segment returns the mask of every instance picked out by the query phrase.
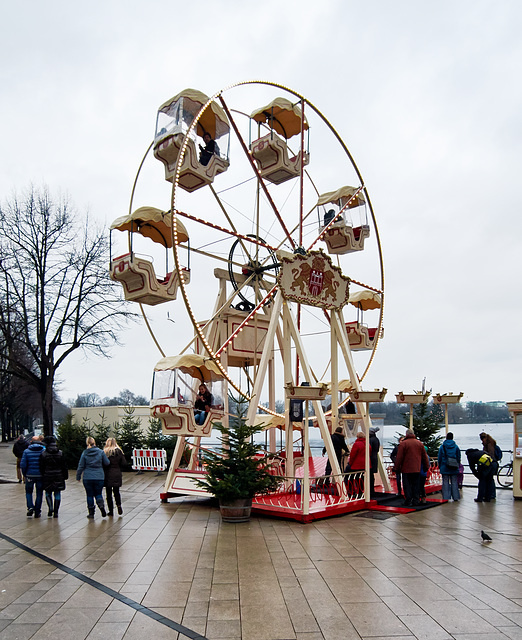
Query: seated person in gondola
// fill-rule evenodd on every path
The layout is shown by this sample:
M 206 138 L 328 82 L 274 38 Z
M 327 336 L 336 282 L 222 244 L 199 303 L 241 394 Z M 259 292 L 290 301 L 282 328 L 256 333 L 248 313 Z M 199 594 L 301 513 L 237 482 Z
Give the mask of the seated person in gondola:
M 207 414 L 210 410 L 213 399 L 211 394 L 206 385 L 202 383 L 199 387 L 199 391 L 194 405 L 194 410 L 195 420 L 196 424 L 201 425 L 204 423 Z
M 325 227 L 335 218 L 336 214 L 336 213 L 334 209 L 329 209 L 324 215 L 323 226 L 325 226 Z
M 200 151 L 200 155 L 199 160 L 200 164 L 205 166 L 209 163 L 211 158 L 213 154 L 219 155 L 219 148 L 216 142 L 211 137 L 210 133 L 205 133 L 203 137 L 204 143 L 205 141 L 205 146 L 199 145 Z

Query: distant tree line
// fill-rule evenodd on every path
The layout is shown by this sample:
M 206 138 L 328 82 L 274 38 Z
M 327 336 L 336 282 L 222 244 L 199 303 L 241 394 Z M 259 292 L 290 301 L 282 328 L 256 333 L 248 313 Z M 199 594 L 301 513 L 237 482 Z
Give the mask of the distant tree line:
M 117 396 L 101 398 L 97 393 L 88 393 L 78 394 L 75 400 L 69 402 L 70 406 L 75 408 L 88 407 L 115 406 L 144 406 L 149 404 L 149 399 L 142 395 L 135 394 L 127 389 L 123 389 Z
M 508 409 L 506 405 L 498 406 L 491 404 L 479 402 L 448 404 L 448 420 L 450 424 L 502 423 L 508 423 L 512 421 L 509 415 Z M 375 414 L 384 414 L 384 424 L 398 425 L 403 423 L 405 414 L 409 413 L 409 405 L 401 404 L 394 402 L 388 402 L 384 403 L 370 403 L 370 413 Z M 434 402 L 430 402 L 427 406 L 432 407 Z

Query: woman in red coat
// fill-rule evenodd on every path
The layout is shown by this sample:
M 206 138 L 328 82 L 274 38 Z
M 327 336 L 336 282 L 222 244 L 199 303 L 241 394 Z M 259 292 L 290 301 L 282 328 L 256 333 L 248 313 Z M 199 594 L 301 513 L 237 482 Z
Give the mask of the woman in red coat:
M 365 470 L 365 437 L 364 433 L 359 431 L 356 436 L 356 439 L 352 446 L 350 453 L 348 464 L 350 468 L 349 470 L 354 471 Z
M 351 448 L 348 464 L 345 470 L 347 472 L 364 471 L 365 467 L 365 436 L 363 432 L 357 432 L 356 439 Z M 348 480 L 348 490 L 350 494 L 361 494 L 364 490 L 364 482 L 362 474 L 358 474 L 357 476 L 347 476 L 352 479 Z

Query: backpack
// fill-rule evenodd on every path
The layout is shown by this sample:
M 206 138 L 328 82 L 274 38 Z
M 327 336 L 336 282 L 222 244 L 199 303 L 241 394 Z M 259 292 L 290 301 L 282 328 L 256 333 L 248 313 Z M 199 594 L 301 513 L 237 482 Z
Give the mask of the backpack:
M 497 445 L 495 445 L 495 450 L 494 455 L 495 453 L 495 458 L 497 461 L 501 461 L 502 459 L 503 454 L 501 448 Z
M 487 468 L 489 468 L 493 462 L 493 458 L 488 454 L 487 453 L 483 453 L 479 459 L 477 463 L 477 465 Z

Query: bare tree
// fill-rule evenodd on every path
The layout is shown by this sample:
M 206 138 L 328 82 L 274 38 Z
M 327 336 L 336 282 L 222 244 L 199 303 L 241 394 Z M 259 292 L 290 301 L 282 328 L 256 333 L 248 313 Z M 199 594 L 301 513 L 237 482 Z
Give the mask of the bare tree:
M 9 371 L 35 388 L 40 395 L 45 435 L 53 432 L 53 389 L 57 370 L 67 357 L 78 348 L 99 355 L 107 355 L 109 347 L 116 342 L 123 323 L 132 315 L 127 311 L 119 287 L 110 280 L 108 272 L 108 240 L 103 231 L 95 227 L 86 216 L 80 217 L 66 198 L 53 199 L 46 188 L 38 190 L 32 187 L 21 199 L 14 195 L 0 209 L 0 299 L 3 303 L 0 318 L 0 328 L 6 348 Z M 20 350 L 30 357 L 22 359 L 16 357 Z

